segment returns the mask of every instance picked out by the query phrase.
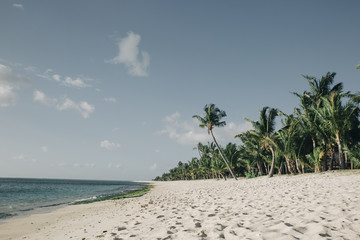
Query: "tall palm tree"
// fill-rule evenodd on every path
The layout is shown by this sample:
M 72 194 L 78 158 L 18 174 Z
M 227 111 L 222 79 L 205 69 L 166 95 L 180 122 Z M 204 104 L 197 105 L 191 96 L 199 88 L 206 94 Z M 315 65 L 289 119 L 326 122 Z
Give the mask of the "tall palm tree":
M 359 115 L 359 108 L 353 103 L 349 102 L 343 105 L 341 101 L 343 97 L 348 97 L 348 93 L 343 94 L 339 92 L 333 92 L 327 97 L 323 97 L 322 100 L 324 105 L 322 109 L 316 110 L 317 115 L 318 114 L 324 128 L 329 134 L 329 135 L 338 146 L 339 158 L 340 167 L 344 169 L 346 168 L 343 151 L 343 142 L 347 140 L 345 137 L 349 135 L 348 133 L 352 130 L 350 126 L 352 125 L 353 119 L 357 119 Z
M 279 149 L 283 155 L 287 164 L 288 169 L 292 175 L 296 172 L 294 165 L 296 165 L 297 172 L 301 173 L 300 167 L 300 163 L 297 156 L 297 152 L 299 148 L 301 142 L 299 138 L 299 129 L 300 119 L 295 117 L 291 114 L 286 117 L 285 121 L 283 121 L 283 127 L 276 133 L 278 137 L 278 145 Z M 295 164 L 293 163 L 295 159 Z
M 321 77 L 321 79 L 317 79 L 312 76 L 302 75 L 307 80 L 310 87 L 310 92 L 306 91 L 302 94 L 294 92 L 292 93 L 298 97 L 299 97 L 301 109 L 295 109 L 295 111 L 298 116 L 302 120 L 306 130 L 310 133 L 312 139 L 313 145 L 313 149 L 315 149 L 317 145 L 317 141 L 319 138 L 326 139 L 325 133 L 323 131 L 316 114 L 314 110 L 319 109 L 323 106 L 322 102 L 322 98 L 327 96 L 333 92 L 338 92 L 342 91 L 343 87 L 342 83 L 335 84 L 334 86 L 330 86 L 334 83 L 334 80 L 336 74 L 335 72 L 331 73 L 329 71 L 326 75 Z
M 280 115 L 282 114 L 279 110 L 274 108 L 264 107 L 260 112 L 260 117 L 259 121 L 254 121 L 247 119 L 246 120 L 250 122 L 253 126 L 254 130 L 253 130 L 249 132 L 257 137 L 258 137 L 262 147 L 263 148 L 267 150 L 270 150 L 272 155 L 271 167 L 268 176 L 272 178 L 274 171 L 275 159 L 275 155 L 274 148 L 276 145 L 274 139 L 276 136 L 274 135 L 275 127 L 275 118 Z
M 226 113 L 215 106 L 215 104 L 208 104 L 210 105 L 205 105 L 204 109 L 204 113 L 203 117 L 202 117 L 198 115 L 194 115 L 193 118 L 197 118 L 200 122 L 199 127 L 203 128 L 207 127 L 208 133 L 208 134 L 212 136 L 213 140 L 217 147 L 223 160 L 234 179 L 237 180 L 237 179 L 231 168 L 228 163 L 224 155 L 215 138 L 213 132 L 213 127 L 221 127 L 226 125 L 226 122 L 220 120 L 224 117 L 226 117 Z

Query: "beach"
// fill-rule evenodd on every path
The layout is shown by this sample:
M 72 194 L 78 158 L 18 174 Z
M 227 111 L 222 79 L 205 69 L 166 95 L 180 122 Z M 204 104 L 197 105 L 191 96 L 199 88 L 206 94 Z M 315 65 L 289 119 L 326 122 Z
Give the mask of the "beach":
M 155 187 L 144 196 L 136 198 L 104 201 L 88 204 L 65 207 L 49 213 L 37 214 L 22 218 L 13 218 L 0 225 L 0 239 L 109 239 L 113 240 L 126 239 L 360 239 L 360 171 L 340 171 L 290 176 L 276 176 L 272 178 L 262 177 L 248 179 L 230 180 L 210 180 L 159 182 L 151 182 Z

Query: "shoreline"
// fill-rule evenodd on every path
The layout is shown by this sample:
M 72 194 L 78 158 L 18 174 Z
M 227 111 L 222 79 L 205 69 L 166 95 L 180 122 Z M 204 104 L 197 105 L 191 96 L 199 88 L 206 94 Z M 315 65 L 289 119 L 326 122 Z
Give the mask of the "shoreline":
M 153 182 L 154 187 L 146 194 L 137 198 L 113 200 L 80 205 L 74 205 L 59 209 L 51 213 L 39 214 L 20 219 L 11 219 L 5 223 L 0 225 L 0 239 L 112 239 L 222 239 L 328 239 L 360 239 L 360 211 L 358 207 L 360 203 L 360 171 L 345 171 L 289 176 L 261 177 L 236 181 L 232 179 L 226 181 L 220 180 L 207 180 L 164 182 Z
M 91 203 L 96 202 L 126 198 L 137 197 L 141 196 L 151 189 L 152 185 L 151 186 L 150 182 L 142 181 L 134 182 L 137 183 L 142 183 L 141 188 L 137 189 L 130 190 L 126 190 L 120 193 L 116 193 L 104 194 L 96 196 L 85 198 L 81 198 L 75 199 L 68 201 L 64 200 L 61 202 L 57 201 L 56 203 L 44 205 L 40 206 L 32 207 L 28 209 L 20 209 L 5 216 L 0 218 L 0 224 L 3 224 L 12 219 L 16 219 L 25 218 L 30 216 L 39 214 L 50 213 L 59 209 L 64 208 L 68 206 L 74 205 L 87 204 Z M 67 179 L 63 179 L 61 180 L 70 181 Z M 86 180 L 80 180 L 83 181 L 88 181 Z

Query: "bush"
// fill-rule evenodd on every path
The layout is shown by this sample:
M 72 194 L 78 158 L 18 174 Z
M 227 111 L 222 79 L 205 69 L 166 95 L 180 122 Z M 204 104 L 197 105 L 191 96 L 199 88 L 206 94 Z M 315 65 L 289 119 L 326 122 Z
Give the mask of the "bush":
M 249 172 L 245 172 L 246 179 L 247 178 L 254 178 L 260 176 L 259 173 L 256 173 L 252 171 L 247 171 Z

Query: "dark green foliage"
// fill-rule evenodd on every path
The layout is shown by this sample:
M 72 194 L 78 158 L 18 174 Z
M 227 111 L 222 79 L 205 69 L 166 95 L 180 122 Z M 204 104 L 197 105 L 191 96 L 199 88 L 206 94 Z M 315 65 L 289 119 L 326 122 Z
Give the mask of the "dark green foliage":
M 245 177 L 248 178 L 254 178 L 260 176 L 259 174 L 254 172 L 255 171 L 247 171 L 249 172 L 245 172 Z

